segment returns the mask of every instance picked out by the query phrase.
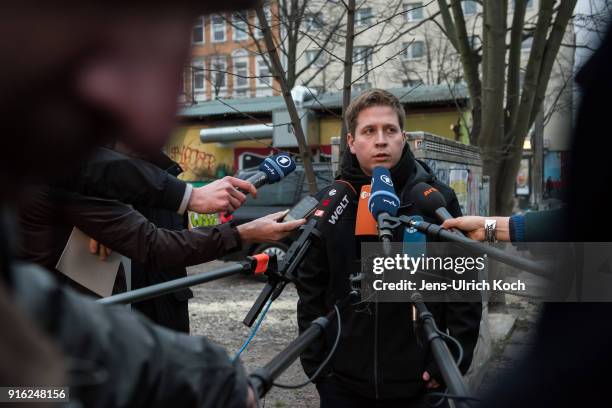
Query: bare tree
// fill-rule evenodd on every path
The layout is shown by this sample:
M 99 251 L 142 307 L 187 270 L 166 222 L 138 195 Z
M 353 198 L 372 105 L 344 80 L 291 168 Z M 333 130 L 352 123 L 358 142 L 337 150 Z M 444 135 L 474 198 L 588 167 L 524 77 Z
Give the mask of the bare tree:
M 310 193 L 313 194 L 318 190 L 312 164 L 312 157 L 310 149 L 306 141 L 305 135 L 301 125 L 301 121 L 291 94 L 291 90 L 284 72 L 274 39 L 268 23 L 263 5 L 255 9 L 260 24 L 273 75 L 280 85 L 282 93 L 292 124 L 292 128 L 297 141 L 304 168 L 304 170 Z
M 510 42 L 506 42 L 508 6 L 506 1 L 483 0 L 483 41 L 482 56 L 478 55 L 470 45 L 460 0 L 438 0 L 445 34 L 460 55 L 470 98 L 472 115 L 471 143 L 481 147 L 483 156 L 484 172 L 491 180 L 490 208 L 493 213 L 506 214 L 511 213 L 516 174 L 519 168 L 524 140 L 543 104 L 552 69 L 577 0 L 541 0 L 535 28 L 529 30 L 525 23 L 527 0 L 515 0 L 510 32 Z M 525 38 L 531 38 L 532 43 L 524 74 L 522 87 L 520 83 L 522 45 Z

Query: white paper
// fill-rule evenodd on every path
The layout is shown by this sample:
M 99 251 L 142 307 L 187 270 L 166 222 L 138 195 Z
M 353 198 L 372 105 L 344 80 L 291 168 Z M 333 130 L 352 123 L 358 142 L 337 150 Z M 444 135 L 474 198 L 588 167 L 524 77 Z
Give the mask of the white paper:
M 89 250 L 90 237 L 87 236 L 75 227 L 72 231 L 66 246 L 55 268 L 71 279 L 95 293 L 103 297 L 111 296 L 121 260 L 121 255 L 113 251 L 103 262 L 97 254 L 92 254 Z

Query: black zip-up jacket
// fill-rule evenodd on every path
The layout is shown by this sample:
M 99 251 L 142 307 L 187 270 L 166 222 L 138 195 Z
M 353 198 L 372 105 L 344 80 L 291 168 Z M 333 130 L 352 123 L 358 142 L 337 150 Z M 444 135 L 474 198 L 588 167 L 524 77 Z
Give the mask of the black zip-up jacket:
M 425 384 L 422 378 L 423 371 L 428 371 L 441 383 L 441 377 L 427 346 L 419 346 L 413 332 L 410 303 L 379 303 L 376 317 L 374 304 L 369 307 L 370 313 L 357 311 L 350 306 L 342 312 L 342 332 L 337 351 L 318 380 L 336 382 L 350 392 L 370 398 L 387 399 L 410 398 L 423 392 Z M 336 227 L 330 230 L 321 240 L 314 243 L 298 272 L 297 284 L 299 297 L 297 309 L 300 332 L 304 331 L 314 319 L 327 313 L 337 300 L 345 298 L 350 290 L 349 276 L 360 271 L 359 249 L 362 239 L 356 237 L 354 233 L 358 201 L 354 200 L 346 208 Z M 449 331 L 463 345 L 464 357 L 460 368 L 463 373 L 469 368 L 478 336 L 482 305 L 478 303 L 441 303 L 428 305 L 440 329 Z M 448 211 L 455 217 L 461 215 L 460 206 L 452 189 L 437 180 L 425 164 L 412 159 L 414 164 L 403 170 L 411 171 L 411 175 L 396 177 L 405 180 L 403 185 L 398 185 L 392 170 L 392 175 L 401 200 L 400 215 L 422 215 L 425 221 L 433 222 L 437 221 L 419 213 L 409 197 L 412 187 L 419 182 L 425 182 L 437 188 L 446 198 Z M 312 376 L 329 352 L 336 336 L 335 325 L 330 325 L 325 340 L 314 345 L 301 356 L 301 361 L 307 375 Z M 379 324 L 377 346 L 375 349 L 375 324 Z M 362 186 L 356 185 L 357 192 Z

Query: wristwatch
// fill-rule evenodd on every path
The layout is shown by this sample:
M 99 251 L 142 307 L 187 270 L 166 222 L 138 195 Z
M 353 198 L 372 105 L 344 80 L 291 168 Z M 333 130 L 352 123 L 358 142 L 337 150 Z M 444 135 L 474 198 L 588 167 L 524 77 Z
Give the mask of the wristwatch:
M 485 238 L 487 242 L 492 243 L 496 242 L 496 220 L 494 219 L 485 219 L 485 227 L 484 225 Z

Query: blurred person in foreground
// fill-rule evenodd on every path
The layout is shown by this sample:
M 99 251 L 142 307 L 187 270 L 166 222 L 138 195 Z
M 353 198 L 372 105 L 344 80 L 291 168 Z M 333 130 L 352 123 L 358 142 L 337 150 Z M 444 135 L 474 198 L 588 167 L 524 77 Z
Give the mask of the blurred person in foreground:
M 87 407 L 254 406 L 256 401 L 240 363 L 231 363 L 225 351 L 201 337 L 191 337 L 158 327 L 139 315 L 121 307 L 104 307 L 68 289 L 59 287 L 49 274 L 36 266 L 14 262 L 12 256 L 16 232 L 12 212 L 24 184 L 49 181 L 52 176 L 69 174 L 94 146 L 106 144 L 108 135 L 125 134 L 133 148 L 140 151 L 159 151 L 173 127 L 180 73 L 189 54 L 189 39 L 193 20 L 197 15 L 252 7 L 256 2 L 233 0 L 220 3 L 196 1 L 150 2 L 145 5 L 134 2 L 73 2 L 63 9 L 47 2 L 25 0 L 0 5 L 0 36 L 11 41 L 0 42 L 0 50 L 7 62 L 0 77 L 0 112 L 7 145 L 1 161 L 2 230 L 0 234 L 0 291 L 8 293 L 0 304 L 0 319 L 10 326 L 0 337 L 1 351 L 0 378 L 4 385 L 69 385 L 72 401 Z

